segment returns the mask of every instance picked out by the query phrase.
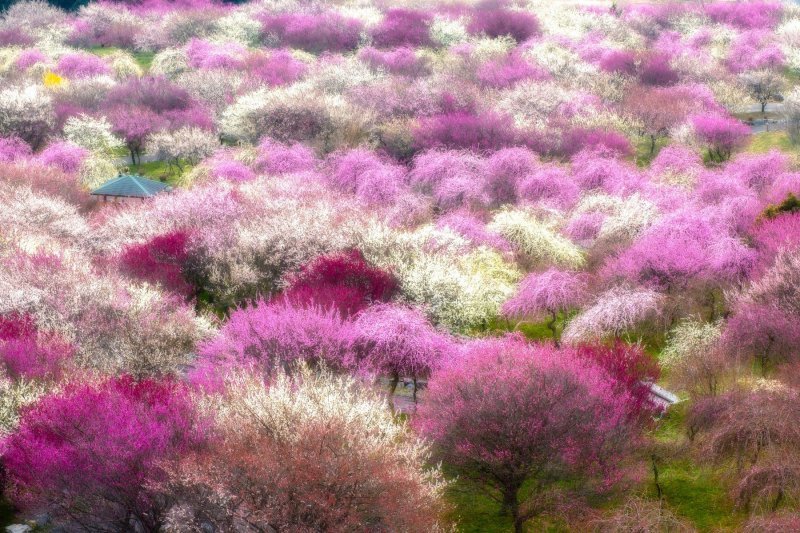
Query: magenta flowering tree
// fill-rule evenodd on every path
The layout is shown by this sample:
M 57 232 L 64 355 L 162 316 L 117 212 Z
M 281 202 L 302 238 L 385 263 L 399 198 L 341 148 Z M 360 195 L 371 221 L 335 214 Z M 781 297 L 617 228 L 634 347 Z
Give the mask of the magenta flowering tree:
M 305 145 L 298 143 L 289 146 L 267 137 L 258 145 L 258 155 L 254 164 L 254 169 L 270 174 L 286 174 L 314 170 L 318 163 L 313 151 Z
M 675 84 L 679 81 L 678 73 L 671 67 L 670 62 L 671 58 L 667 55 L 662 53 L 652 53 L 641 59 L 639 78 L 643 84 L 653 86 L 667 86 Z
M 112 123 L 114 133 L 123 139 L 130 153 L 132 165 L 141 164 L 141 156 L 148 136 L 157 131 L 166 128 L 169 124 L 165 118 L 149 109 L 145 108 L 125 107 L 116 107 L 110 114 L 110 119 Z
M 524 60 L 519 54 L 512 54 L 501 59 L 489 61 L 481 66 L 476 73 L 478 81 L 487 87 L 503 89 L 511 87 L 522 81 L 535 79 L 542 80 L 547 78 L 548 74 L 541 69 Z
M 299 272 L 288 277 L 288 286 L 283 296 L 297 305 L 318 305 L 324 308 L 334 308 L 344 316 L 351 316 L 372 304 L 389 301 L 398 289 L 398 282 L 392 274 L 369 264 L 358 249 L 345 252 L 322 256 L 303 266 Z
M 270 14 L 262 18 L 262 25 L 265 34 L 274 36 L 283 45 L 302 49 L 312 53 L 333 52 L 343 52 L 356 49 L 362 27 L 358 20 L 344 17 L 333 12 L 325 12 L 317 14 L 302 14 L 298 13 Z
M 359 54 L 359 58 L 369 64 L 372 68 L 377 70 L 382 69 L 393 74 L 404 76 L 415 77 L 423 76 L 429 74 L 430 70 L 426 62 L 417 56 L 415 49 L 409 46 L 402 46 L 391 50 L 385 51 L 370 47 L 362 48 Z
M 510 36 L 520 43 L 540 33 L 539 22 L 535 15 L 529 12 L 509 9 L 502 2 L 490 0 L 476 7 L 468 27 L 468 31 L 473 34 L 484 34 L 489 37 L 494 38 L 504 36 Z
M 36 41 L 29 34 L 20 27 L 10 26 L 0 30 L 0 46 L 6 47 L 13 46 L 20 46 L 24 47 L 33 45 Z
M 272 302 L 258 300 L 251 305 L 234 310 L 223 327 L 215 337 L 201 344 L 198 350 L 199 357 L 190 375 L 191 380 L 212 390 L 222 385 L 225 377 L 231 370 L 250 368 L 269 376 L 278 366 L 288 370 L 296 361 L 303 361 L 313 364 L 324 364 L 333 368 L 342 368 L 348 359 L 351 334 L 349 325 L 334 308 L 325 309 L 318 306 L 299 306 L 281 298 Z
M 518 189 L 523 179 L 537 168 L 539 164 L 536 154 L 526 148 L 518 147 L 500 149 L 487 158 L 483 169 L 485 184 L 484 188 L 494 206 L 498 206 L 508 203 L 515 203 L 518 198 Z
M 247 49 L 239 43 L 226 43 L 218 44 L 195 38 L 190 40 L 186 47 L 186 51 L 190 67 L 198 69 L 238 69 L 242 68 Z
M 550 269 L 545 272 L 529 274 L 521 283 L 516 294 L 504 303 L 502 310 L 504 316 L 519 319 L 539 319 L 546 316 L 548 328 L 551 332 L 555 345 L 559 345 L 558 331 L 556 325 L 559 314 L 577 308 L 586 301 L 588 295 L 587 278 L 586 274 Z
M 599 66 L 604 72 L 632 75 L 636 72 L 636 56 L 635 52 L 628 50 L 615 50 L 608 50 L 599 58 Z
M 628 92 L 622 104 L 623 109 L 636 120 L 638 133 L 650 140 L 650 155 L 654 154 L 657 140 L 668 137 L 671 130 L 684 121 L 691 110 L 694 106 L 685 91 L 670 87 L 662 88 L 635 88 Z
M 124 273 L 151 283 L 158 283 L 166 289 L 173 291 L 186 297 L 190 297 L 194 291 L 193 286 L 187 281 L 185 273 L 189 254 L 188 250 L 189 234 L 184 231 L 178 230 L 154 237 L 145 243 L 128 245 L 118 257 L 120 268 Z
M 389 304 L 378 304 L 363 311 L 356 317 L 353 327 L 353 349 L 351 366 L 365 372 L 390 376 L 390 396 L 394 393 L 401 377 L 410 377 L 413 381 L 413 399 L 417 401 L 417 387 L 419 378 L 425 378 L 451 356 L 456 350 L 455 342 L 446 334 L 435 329 L 418 309 Z
M 9 163 L 29 158 L 32 152 L 30 146 L 24 141 L 16 137 L 0 137 L 0 163 Z
M 328 160 L 331 170 L 328 175 L 328 181 L 337 189 L 354 194 L 360 199 L 371 205 L 381 205 L 393 200 L 402 190 L 406 176 L 406 169 L 402 166 L 386 161 L 371 151 L 364 149 L 355 149 L 349 151 L 333 154 Z
M 66 141 L 52 143 L 45 147 L 37 156 L 37 160 L 44 165 L 55 167 L 67 174 L 74 175 L 78 173 L 84 160 L 89 156 L 89 151 L 81 147 Z
M 295 59 L 288 50 L 278 50 L 267 54 L 252 54 L 246 59 L 244 67 L 251 76 L 258 80 L 263 82 L 272 87 L 286 85 L 295 82 L 304 76 L 308 69 L 304 63 Z
M 632 154 L 633 150 L 629 140 L 623 135 L 614 131 L 592 128 L 572 128 L 565 133 L 561 142 L 560 152 L 565 156 L 570 157 L 585 150 L 590 151 L 601 151 L 607 154 L 615 154 L 621 156 L 626 156 Z
M 745 301 L 738 304 L 733 314 L 727 322 L 721 341 L 726 348 L 727 353 L 745 360 L 749 359 L 757 362 L 763 374 L 779 363 L 794 361 L 796 356 L 796 348 L 800 342 L 800 325 L 798 318 L 773 305 Z
M 206 426 L 196 415 L 186 389 L 175 382 L 146 380 L 137 381 L 125 376 L 95 383 L 68 386 L 62 391 L 47 395 L 23 412 L 18 430 L 3 442 L 3 458 L 10 489 L 7 493 L 20 508 L 34 510 L 47 509 L 59 525 L 68 529 L 104 532 L 134 530 L 154 533 L 162 530 L 166 511 L 170 505 L 169 499 L 149 487 L 165 478 L 163 466 L 202 444 Z
M 393 8 L 386 12 L 382 21 L 371 31 L 374 45 L 383 48 L 404 46 L 413 47 L 431 46 L 429 27 L 432 18 L 430 14 L 420 10 Z
M 708 156 L 713 161 L 720 162 L 728 160 L 735 149 L 741 148 L 745 143 L 750 132 L 749 128 L 737 119 L 714 114 L 694 116 L 691 120 L 695 133 L 708 150 Z
M 57 73 L 68 78 L 83 78 L 111 73 L 111 68 L 99 57 L 93 54 L 83 53 L 73 53 L 64 55 L 59 60 L 55 69 Z
M 465 111 L 454 111 L 420 119 L 413 131 L 414 142 L 417 148 L 422 150 L 434 148 L 459 149 L 466 149 L 476 151 L 491 151 L 510 146 L 521 144 L 518 133 L 510 118 L 493 112 L 473 113 Z
M 782 5 L 778 2 L 767 0 L 753 0 L 748 2 L 738 3 L 714 2 L 704 6 L 704 13 L 715 22 L 728 24 L 743 29 L 772 28 L 778 23 L 783 10 Z
M 59 378 L 64 364 L 74 355 L 74 347 L 69 343 L 61 339 L 58 335 L 41 331 L 37 327 L 34 320 L 30 315 L 13 313 L 8 315 L 0 316 L 0 366 L 4 367 L 5 373 L 12 378 L 39 379 Z
M 529 345 L 516 336 L 499 339 L 473 341 L 466 346 L 463 354 L 433 374 L 415 422 L 422 434 L 432 439 L 439 456 L 456 470 L 461 477 L 486 489 L 511 515 L 516 533 L 525 531 L 525 522 L 550 510 L 558 495 L 589 481 L 600 480 L 599 488 L 614 480 L 613 468 L 630 444 L 634 434 L 627 412 L 627 394 L 616 389 L 613 379 L 602 369 L 551 346 Z M 527 482 L 530 490 L 521 490 Z

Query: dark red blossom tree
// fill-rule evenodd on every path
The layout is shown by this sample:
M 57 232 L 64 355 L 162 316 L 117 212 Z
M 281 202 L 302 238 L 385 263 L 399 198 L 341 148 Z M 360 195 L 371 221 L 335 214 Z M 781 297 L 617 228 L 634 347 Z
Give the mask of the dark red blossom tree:
M 387 302 L 399 287 L 393 275 L 367 263 L 359 250 L 350 251 L 319 257 L 302 268 L 300 272 L 289 278 L 289 287 L 283 294 L 289 301 L 305 305 L 313 304 L 336 309 L 345 315 L 352 315 L 374 302 Z
M 187 249 L 189 235 L 185 232 L 180 230 L 157 236 L 142 244 L 130 245 L 124 249 L 119 259 L 121 269 L 130 275 L 149 282 L 161 284 L 165 288 L 189 297 L 193 291 L 192 285 L 188 283 L 184 275 L 184 266 L 189 257 Z

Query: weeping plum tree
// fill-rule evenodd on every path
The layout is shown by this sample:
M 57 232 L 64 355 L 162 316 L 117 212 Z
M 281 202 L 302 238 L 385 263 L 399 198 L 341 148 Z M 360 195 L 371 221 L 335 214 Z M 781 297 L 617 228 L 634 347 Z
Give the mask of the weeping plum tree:
M 587 299 L 587 282 L 586 275 L 579 273 L 550 269 L 545 272 L 530 274 L 522 281 L 516 295 L 506 301 L 502 308 L 502 313 L 506 316 L 520 319 L 529 318 L 537 318 L 544 314 L 548 317 L 547 326 L 556 345 L 560 343 L 556 325 L 558 314 L 576 308 Z
M 692 125 L 697 136 L 708 152 L 709 159 L 716 162 L 724 162 L 730 158 L 734 150 L 743 146 L 749 134 L 749 128 L 737 119 L 711 114 L 706 115 L 699 115 L 692 118 Z
M 434 441 L 439 457 L 455 468 L 460 475 L 484 488 L 511 514 L 516 532 L 522 532 L 527 521 L 550 510 L 554 497 L 571 487 L 593 480 L 611 481 L 614 477 L 614 464 L 618 464 L 634 434 L 627 412 L 628 394 L 617 390 L 612 378 L 601 368 L 551 346 L 525 344 L 518 336 L 499 339 L 474 341 L 465 347 L 464 355 L 433 374 L 416 422 L 422 433 Z M 530 490 L 520 490 L 527 481 L 531 481 Z
M 356 360 L 350 365 L 372 372 L 391 376 L 390 396 L 394 393 L 401 377 L 408 376 L 413 379 L 413 397 L 416 402 L 418 378 L 425 377 L 455 352 L 455 343 L 449 336 L 435 329 L 421 312 L 412 308 L 385 304 L 373 306 L 359 314 L 354 323 L 353 342 L 353 356 Z

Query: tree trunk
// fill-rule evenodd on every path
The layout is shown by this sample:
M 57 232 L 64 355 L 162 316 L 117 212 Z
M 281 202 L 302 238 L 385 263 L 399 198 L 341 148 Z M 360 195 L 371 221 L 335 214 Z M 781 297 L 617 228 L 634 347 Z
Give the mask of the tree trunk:
M 651 143 L 650 144 L 650 155 L 651 157 L 654 153 L 656 142 L 656 137 L 653 135 L 651 135 L 650 138 Z
M 551 331 L 555 346 L 559 348 L 560 344 L 557 334 L 557 330 L 555 324 L 557 319 L 557 315 L 555 311 L 551 311 L 551 319 L 547 323 L 547 327 Z
M 389 397 L 391 409 L 394 414 L 395 409 L 394 402 L 394 395 L 399 382 L 399 374 L 394 373 L 390 382 Z
M 657 458 L 655 454 L 652 454 L 651 457 L 652 469 L 654 477 L 654 484 L 656 488 L 658 498 L 661 499 L 663 494 L 662 488 L 659 481 L 659 472 L 657 464 Z
M 417 391 L 418 389 L 417 378 L 415 375 L 413 378 L 413 400 L 416 405 L 417 402 Z
M 501 512 L 510 514 L 512 518 L 515 533 L 522 533 L 523 531 L 524 520 L 520 515 L 519 503 L 517 493 L 519 488 L 512 488 L 510 489 L 506 489 L 503 494 L 503 502 Z

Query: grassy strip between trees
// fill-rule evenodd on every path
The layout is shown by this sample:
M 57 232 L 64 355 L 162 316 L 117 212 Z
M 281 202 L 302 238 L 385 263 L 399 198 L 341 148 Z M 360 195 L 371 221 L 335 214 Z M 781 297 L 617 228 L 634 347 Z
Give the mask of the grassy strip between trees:
M 155 53 L 153 52 L 133 52 L 132 54 L 139 65 L 144 71 L 148 71 L 152 63 Z M 99 46 L 97 47 L 93 47 L 88 50 L 97 56 L 104 57 L 112 54 L 122 49 L 115 47 L 103 47 Z

